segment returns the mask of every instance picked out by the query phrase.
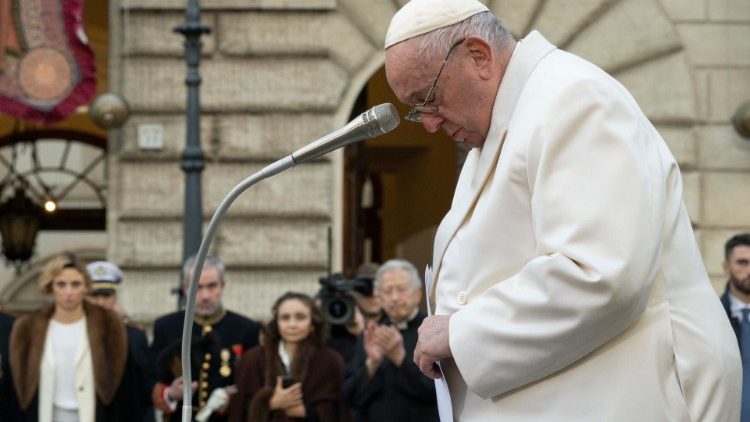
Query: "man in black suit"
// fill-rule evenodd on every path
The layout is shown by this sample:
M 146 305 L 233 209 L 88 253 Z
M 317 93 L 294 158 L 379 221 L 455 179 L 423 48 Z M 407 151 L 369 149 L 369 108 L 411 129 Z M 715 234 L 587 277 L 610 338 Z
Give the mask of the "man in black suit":
M 125 370 L 125 374 L 134 378 L 120 384 L 129 386 L 130 391 L 118 391 L 117 395 L 124 395 L 128 397 L 127 401 L 132 404 L 131 410 L 135 421 L 154 422 L 154 411 L 150 398 L 150 394 L 155 382 L 155 376 L 153 372 L 153 360 L 144 328 L 129 318 L 118 302 L 117 293 L 123 279 L 123 274 L 119 267 L 108 261 L 96 261 L 86 265 L 92 281 L 92 289 L 87 299 L 91 302 L 117 313 L 122 317 L 126 330 L 129 353 L 128 365 L 133 365 L 132 371 Z
M 216 258 L 208 256 L 200 277 L 195 307 L 195 318 L 193 326 L 193 345 L 191 351 L 192 362 L 191 375 L 194 381 L 193 410 L 197 421 L 226 421 L 225 412 L 235 384 L 233 371 L 235 362 L 245 351 L 259 343 L 259 324 L 245 317 L 224 308 L 221 299 L 225 284 L 223 263 Z M 182 398 L 181 341 L 184 318 L 184 311 L 178 311 L 159 318 L 155 321 L 152 351 L 157 358 L 157 381 L 152 393 L 152 399 L 155 406 L 170 415 L 170 421 L 181 421 L 181 402 Z M 183 288 L 186 294 L 188 289 L 195 257 L 191 257 L 183 265 Z
M 9 361 L 9 342 L 11 329 L 16 318 L 0 310 L 0 419 L 17 420 L 21 417 L 20 409 L 16 395 L 12 377 L 11 375 Z
M 378 323 L 370 320 L 360 340 L 343 387 L 344 400 L 354 410 L 356 422 L 394 421 L 429 422 L 438 421 L 437 404 L 434 382 L 423 374 L 413 361 L 413 353 L 417 340 L 417 331 L 425 316 L 419 310 L 422 294 L 421 280 L 414 266 L 407 261 L 394 259 L 386 262 L 377 271 L 374 284 L 375 290 L 386 316 Z
M 725 260 L 723 264 L 724 271 L 728 278 L 727 286 L 721 300 L 737 337 L 743 364 L 743 380 L 741 421 L 750 421 L 750 233 L 735 235 L 725 243 Z

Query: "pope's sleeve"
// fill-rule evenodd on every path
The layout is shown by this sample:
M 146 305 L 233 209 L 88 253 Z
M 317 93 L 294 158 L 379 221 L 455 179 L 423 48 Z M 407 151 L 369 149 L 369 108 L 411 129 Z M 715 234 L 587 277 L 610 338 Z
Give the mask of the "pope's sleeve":
M 450 319 L 449 342 L 457 366 L 469 389 L 484 398 L 493 397 L 536 381 L 567 367 L 618 335 L 635 322 L 644 311 L 658 267 L 665 198 L 663 177 L 657 150 L 660 140 L 629 94 L 615 81 L 595 80 L 578 80 L 564 89 L 539 111 L 539 123 L 532 128 L 526 156 L 526 166 L 531 204 L 533 234 L 537 247 L 536 256 L 511 277 L 497 280 L 497 284 L 475 297 Z M 492 251 L 487 251 L 486 259 L 492 259 Z

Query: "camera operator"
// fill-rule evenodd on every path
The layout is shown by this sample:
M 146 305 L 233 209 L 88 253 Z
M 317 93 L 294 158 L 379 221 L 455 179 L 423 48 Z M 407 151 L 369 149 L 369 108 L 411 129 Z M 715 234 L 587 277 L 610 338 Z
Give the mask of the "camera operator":
M 424 318 L 418 309 L 422 296 L 422 284 L 415 267 L 407 261 L 394 259 L 386 262 L 377 271 L 374 283 L 375 296 L 380 299 L 385 315 L 380 324 L 373 321 L 368 322 L 362 336 L 359 338 L 348 376 L 344 383 L 343 392 L 345 402 L 354 409 L 356 421 L 408 420 L 412 422 L 425 421 L 438 421 L 434 382 L 422 374 L 411 358 L 417 339 L 417 330 Z
M 373 281 L 378 265 L 373 263 L 365 263 L 358 267 L 355 278 L 346 280 L 341 273 L 332 274 L 319 280 L 322 286 L 316 297 L 316 304 L 321 310 L 323 316 L 330 326 L 330 335 L 326 345 L 337 351 L 342 357 L 347 366 L 347 373 L 356 349 L 357 340 L 364 330 L 366 323 L 371 320 L 379 321 L 382 317 L 382 311 L 378 298 L 373 295 Z

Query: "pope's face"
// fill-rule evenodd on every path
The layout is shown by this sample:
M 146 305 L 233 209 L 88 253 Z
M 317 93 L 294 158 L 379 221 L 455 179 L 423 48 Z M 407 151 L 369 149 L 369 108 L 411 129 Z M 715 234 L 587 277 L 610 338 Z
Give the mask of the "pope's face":
M 389 85 L 400 101 L 411 106 L 423 104 L 439 72 L 440 76 L 435 84 L 429 104 L 438 108 L 435 113 L 422 113 L 422 124 L 427 132 L 434 133 L 440 129 L 457 142 L 464 143 L 467 147 L 477 148 L 483 145 L 490 126 L 492 104 L 487 105 L 485 86 L 482 80 L 478 79 L 472 67 L 473 63 L 465 44 L 457 45 L 451 52 L 444 67 L 440 72 L 444 57 L 437 57 L 426 63 L 417 52 L 418 40 L 411 39 L 392 46 L 386 51 L 385 68 Z

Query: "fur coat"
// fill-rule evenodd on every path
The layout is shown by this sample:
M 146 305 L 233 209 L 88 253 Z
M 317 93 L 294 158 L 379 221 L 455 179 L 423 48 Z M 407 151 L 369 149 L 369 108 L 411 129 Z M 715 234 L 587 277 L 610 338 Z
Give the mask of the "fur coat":
M 341 388 L 344 372 L 343 359 L 334 351 L 326 347 L 317 346 L 309 342 L 300 344 L 297 356 L 293 359 L 289 376 L 302 382 L 303 402 L 306 412 L 306 420 L 328 422 L 349 421 L 348 411 L 341 400 Z M 286 416 L 284 412 L 270 409 L 269 402 L 275 388 L 277 376 L 285 375 L 278 353 L 278 343 L 266 346 L 258 346 L 245 353 L 236 366 L 237 396 L 233 399 L 230 409 L 230 422 L 263 421 L 283 422 L 295 420 Z
M 84 302 L 84 312 L 86 316 L 86 326 L 93 368 L 96 397 L 96 421 L 129 420 L 118 415 L 123 412 L 127 414 L 127 403 L 117 403 L 116 398 L 128 357 L 127 341 L 124 324 L 116 314 L 101 307 Z M 54 312 L 54 305 L 50 305 L 36 312 L 18 319 L 12 329 L 10 347 L 10 361 L 14 382 L 20 405 L 26 414 L 28 420 L 37 420 L 38 390 L 40 378 L 40 371 L 44 350 L 45 339 L 50 320 Z

